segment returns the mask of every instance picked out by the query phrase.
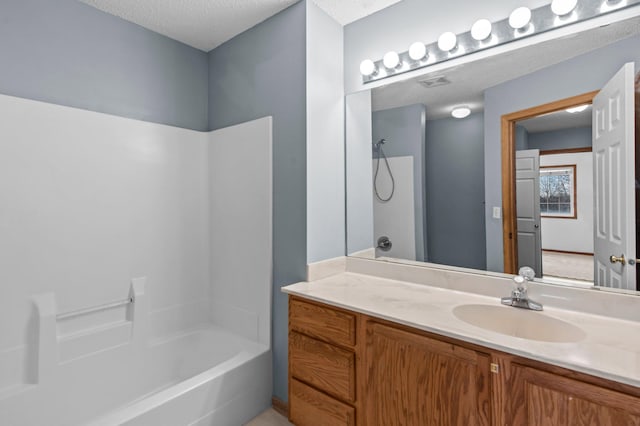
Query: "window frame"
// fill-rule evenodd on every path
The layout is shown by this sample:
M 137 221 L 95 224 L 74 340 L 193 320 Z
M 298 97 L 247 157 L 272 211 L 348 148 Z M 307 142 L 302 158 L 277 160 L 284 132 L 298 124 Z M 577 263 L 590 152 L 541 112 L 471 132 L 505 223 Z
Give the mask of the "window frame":
M 540 179 L 542 179 L 542 173 L 541 173 L 543 169 L 572 169 L 572 176 L 573 174 L 572 183 L 572 187 L 570 203 L 572 206 L 573 214 L 565 214 L 543 213 L 541 208 L 540 212 L 541 218 L 566 219 L 577 219 L 577 169 L 576 164 L 560 164 L 558 165 L 554 165 L 540 166 Z

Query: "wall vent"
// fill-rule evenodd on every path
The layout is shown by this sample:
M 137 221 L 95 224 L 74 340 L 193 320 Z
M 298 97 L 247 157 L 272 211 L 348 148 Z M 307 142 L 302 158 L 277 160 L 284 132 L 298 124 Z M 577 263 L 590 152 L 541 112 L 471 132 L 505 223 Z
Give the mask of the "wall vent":
M 439 86 L 446 85 L 451 83 L 450 79 L 449 81 L 445 76 L 436 76 L 427 79 L 421 80 L 420 79 L 419 83 L 426 88 L 431 88 Z

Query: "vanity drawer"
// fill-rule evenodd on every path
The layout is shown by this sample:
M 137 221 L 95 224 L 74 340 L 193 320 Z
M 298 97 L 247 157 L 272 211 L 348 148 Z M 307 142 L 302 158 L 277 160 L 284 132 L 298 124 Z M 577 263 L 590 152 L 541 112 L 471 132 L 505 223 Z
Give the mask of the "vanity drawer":
M 290 328 L 305 334 L 330 342 L 343 345 L 352 346 L 356 344 L 356 318 L 354 314 L 349 313 L 291 298 L 289 306 L 289 322 Z
M 334 396 L 349 401 L 355 401 L 355 353 L 344 349 L 339 348 L 295 332 L 289 332 L 289 355 L 290 375 Z
M 348 405 L 338 401 L 292 378 L 290 384 L 290 420 L 297 426 L 341 426 L 339 425 L 351 426 L 355 425 L 355 409 Z

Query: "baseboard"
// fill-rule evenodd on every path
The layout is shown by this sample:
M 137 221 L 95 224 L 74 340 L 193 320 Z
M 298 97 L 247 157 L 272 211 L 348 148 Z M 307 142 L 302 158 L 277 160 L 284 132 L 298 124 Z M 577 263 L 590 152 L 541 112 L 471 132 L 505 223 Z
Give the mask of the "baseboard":
M 547 252 L 565 254 L 570 254 L 579 255 L 592 256 L 595 254 L 593 253 L 586 252 L 568 251 L 563 250 L 547 249 L 542 249 L 543 252 Z
M 289 410 L 288 403 L 285 402 L 276 397 L 272 397 L 272 406 L 275 411 L 284 416 L 287 418 L 289 417 Z

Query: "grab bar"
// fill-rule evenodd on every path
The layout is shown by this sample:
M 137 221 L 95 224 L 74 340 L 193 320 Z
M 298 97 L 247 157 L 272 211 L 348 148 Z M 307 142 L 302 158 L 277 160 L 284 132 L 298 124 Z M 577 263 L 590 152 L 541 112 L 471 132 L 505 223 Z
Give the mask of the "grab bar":
M 134 297 L 129 297 L 129 298 L 104 304 L 97 306 L 75 310 L 60 314 L 55 315 L 57 320 L 62 320 L 91 313 L 126 305 L 134 303 Z

